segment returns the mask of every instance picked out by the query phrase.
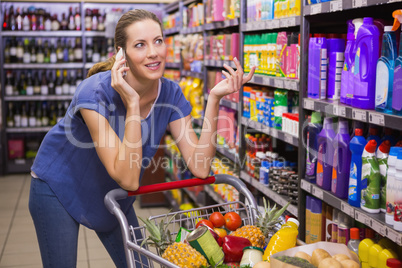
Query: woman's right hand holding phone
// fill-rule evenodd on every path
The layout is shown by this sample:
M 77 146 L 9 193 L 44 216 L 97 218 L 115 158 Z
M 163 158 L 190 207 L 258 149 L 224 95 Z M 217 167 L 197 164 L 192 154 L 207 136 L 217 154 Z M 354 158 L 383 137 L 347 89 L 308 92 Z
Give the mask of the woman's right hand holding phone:
M 120 95 L 123 101 L 127 105 L 134 101 L 139 101 L 139 96 L 137 92 L 128 84 L 123 75 L 123 73 L 129 71 L 129 67 L 126 67 L 125 62 L 126 64 L 126 60 L 124 57 L 123 50 L 121 47 L 118 52 L 115 57 L 116 57 L 115 62 L 111 70 L 111 79 L 112 77 L 111 85 Z

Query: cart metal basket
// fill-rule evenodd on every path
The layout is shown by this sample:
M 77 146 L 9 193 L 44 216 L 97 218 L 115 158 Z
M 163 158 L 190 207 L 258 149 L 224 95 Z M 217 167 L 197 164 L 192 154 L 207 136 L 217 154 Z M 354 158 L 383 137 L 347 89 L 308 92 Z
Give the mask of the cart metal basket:
M 129 226 L 128 222 L 117 201 L 134 195 L 139 195 L 200 185 L 213 184 L 230 184 L 246 197 L 246 205 L 242 202 L 232 202 L 197 208 L 189 210 L 169 213 L 168 218 L 172 215 L 176 215 L 175 219 L 170 222 L 168 227 L 173 237 L 177 235 L 181 226 L 189 230 L 194 230 L 197 222 L 202 218 L 207 219 L 214 211 L 219 211 L 223 214 L 230 211 L 235 211 L 242 217 L 243 225 L 254 224 L 257 208 L 257 204 L 253 196 L 242 181 L 232 176 L 224 174 L 220 174 L 206 179 L 193 179 L 143 186 L 134 192 L 129 192 L 122 189 L 116 189 L 109 192 L 105 197 L 105 204 L 109 211 L 116 217 L 119 222 L 122 232 L 123 239 L 126 257 L 128 267 L 161 267 L 176 268 L 178 266 L 161 257 L 159 252 L 146 246 L 140 246 L 144 238 L 147 234 L 146 228 L 142 226 L 137 227 Z M 154 216 L 149 218 L 157 224 L 162 220 L 166 218 L 166 214 L 164 215 Z

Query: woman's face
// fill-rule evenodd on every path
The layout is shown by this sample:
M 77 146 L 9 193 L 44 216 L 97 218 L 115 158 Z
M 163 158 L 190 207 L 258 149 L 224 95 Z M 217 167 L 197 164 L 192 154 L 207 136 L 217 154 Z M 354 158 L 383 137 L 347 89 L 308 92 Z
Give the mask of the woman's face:
M 127 33 L 128 37 L 127 39 L 126 58 L 131 71 L 136 78 L 140 81 L 144 79 L 151 80 L 156 80 L 162 77 L 165 68 L 166 48 L 162 34 L 160 25 L 152 20 L 148 19 L 143 21 L 135 22 L 127 28 Z

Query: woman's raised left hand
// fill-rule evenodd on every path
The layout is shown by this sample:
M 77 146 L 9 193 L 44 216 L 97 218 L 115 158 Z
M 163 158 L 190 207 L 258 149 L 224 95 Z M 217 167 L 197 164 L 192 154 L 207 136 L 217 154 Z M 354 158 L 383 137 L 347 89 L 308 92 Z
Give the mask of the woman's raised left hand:
M 255 66 L 252 67 L 250 73 L 247 74 L 247 76 L 243 76 L 244 74 L 243 70 L 237 58 L 234 58 L 234 62 L 237 68 L 236 72 L 231 66 L 224 64 L 224 68 L 228 71 L 222 71 L 226 78 L 214 86 L 211 90 L 210 94 L 218 99 L 220 99 L 225 96 L 233 93 L 238 91 L 241 87 L 241 86 L 250 81 L 253 75 L 255 70 Z

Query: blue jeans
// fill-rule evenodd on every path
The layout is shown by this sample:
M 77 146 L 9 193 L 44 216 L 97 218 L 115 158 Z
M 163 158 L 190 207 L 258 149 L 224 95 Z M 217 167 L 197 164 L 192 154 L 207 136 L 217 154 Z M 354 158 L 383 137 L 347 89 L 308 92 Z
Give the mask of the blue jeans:
M 67 268 L 76 267 L 77 257 L 78 234 L 80 224 L 74 219 L 69 214 L 64 208 L 47 183 L 39 179 L 31 178 L 31 184 L 29 202 L 29 209 L 35 226 L 43 264 L 43 268 Z M 120 268 L 127 267 L 120 225 L 112 231 L 108 232 L 96 232 L 98 236 L 108 252 L 116 266 Z M 138 226 L 138 221 L 133 207 L 126 216 L 129 224 L 133 226 Z M 136 234 L 137 238 L 141 234 Z M 136 260 L 139 257 L 135 256 Z

